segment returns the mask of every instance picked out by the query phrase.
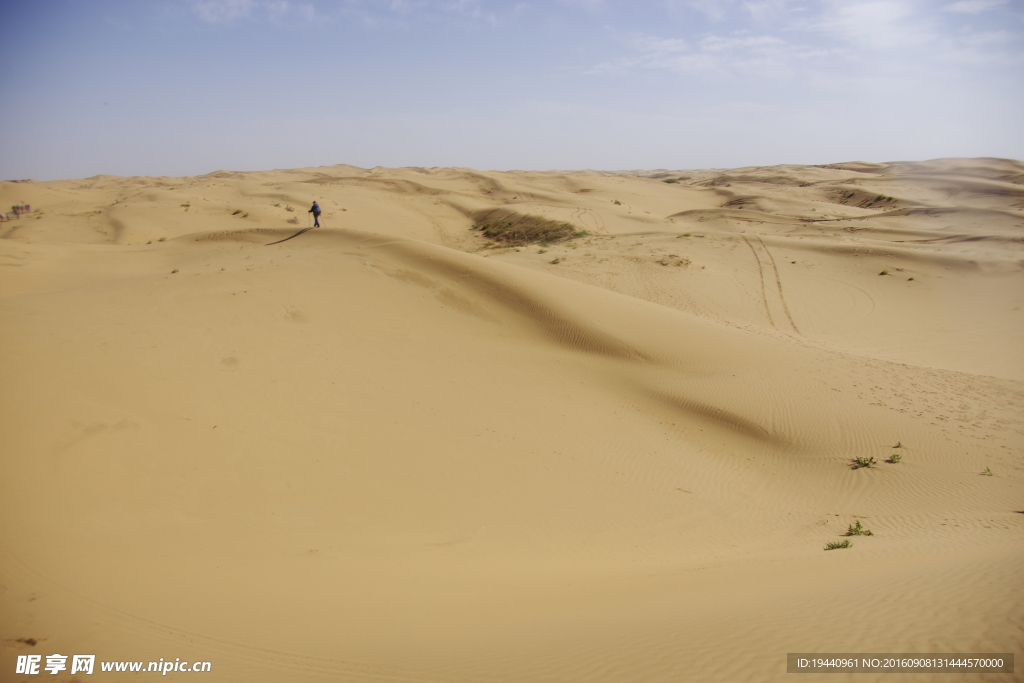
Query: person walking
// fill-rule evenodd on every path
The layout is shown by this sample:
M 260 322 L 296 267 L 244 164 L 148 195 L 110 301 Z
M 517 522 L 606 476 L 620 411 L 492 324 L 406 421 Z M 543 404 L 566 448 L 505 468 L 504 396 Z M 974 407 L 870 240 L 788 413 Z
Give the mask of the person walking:
M 318 203 L 315 200 L 311 208 L 308 212 L 313 214 L 314 222 L 314 227 L 319 228 L 320 226 L 319 218 L 321 214 L 321 209 Z

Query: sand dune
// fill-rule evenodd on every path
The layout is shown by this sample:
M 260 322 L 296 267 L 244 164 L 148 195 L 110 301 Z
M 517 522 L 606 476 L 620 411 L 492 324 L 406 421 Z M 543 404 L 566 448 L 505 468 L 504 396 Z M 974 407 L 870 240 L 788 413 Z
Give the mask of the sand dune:
M 0 539 L 0 680 L 35 680 L 11 675 L 17 654 L 94 653 L 99 660 L 205 659 L 216 681 L 783 681 L 787 652 L 1015 652 L 1024 640 L 1024 248 L 1024 163 L 995 159 L 950 159 L 926 162 L 643 172 L 486 172 L 450 168 L 362 169 L 344 166 L 171 178 L 96 177 L 69 181 L 0 183 L 0 202 L 32 204 L 33 213 L 0 225 L 3 403 L 2 535 Z M 510 245 L 473 228 L 483 223 L 566 227 L 566 239 Z M 874 532 L 846 549 L 823 551 L 857 521 Z M 313 199 L 324 207 L 324 228 L 304 231 Z M 1021 680 L 1019 674 L 956 675 L 955 680 Z

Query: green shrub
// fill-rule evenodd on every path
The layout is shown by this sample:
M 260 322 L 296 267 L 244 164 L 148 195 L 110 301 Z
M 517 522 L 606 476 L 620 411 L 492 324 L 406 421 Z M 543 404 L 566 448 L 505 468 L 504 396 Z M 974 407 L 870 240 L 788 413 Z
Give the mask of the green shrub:
M 846 540 L 839 542 L 830 542 L 825 546 L 824 550 L 843 549 L 852 547 L 852 543 L 848 540 Z
M 874 534 L 869 530 L 865 529 L 859 519 L 854 523 L 856 524 L 849 525 L 847 535 L 850 536 L 858 535 L 867 536 L 871 536 Z
M 855 457 L 852 462 L 852 469 L 869 468 L 876 464 L 876 461 L 874 457 Z

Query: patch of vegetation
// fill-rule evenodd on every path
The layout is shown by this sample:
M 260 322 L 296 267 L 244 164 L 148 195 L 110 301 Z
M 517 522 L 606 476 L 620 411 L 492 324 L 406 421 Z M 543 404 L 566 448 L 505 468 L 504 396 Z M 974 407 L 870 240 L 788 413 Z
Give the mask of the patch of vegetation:
M 294 208 L 290 205 L 285 207 L 285 210 L 289 212 L 294 212 Z
M 173 274 L 175 274 L 179 272 L 179 270 L 178 269 L 174 269 L 170 272 Z
M 621 205 L 621 202 L 618 200 L 613 200 L 613 203 L 616 205 Z
M 865 536 L 873 536 L 873 532 L 864 528 L 859 519 L 853 524 L 849 525 L 846 536 L 853 536 L 858 535 Z
M 848 540 L 846 540 L 839 542 L 830 542 L 825 546 L 825 550 L 843 549 L 852 547 L 852 543 Z
M 166 241 L 166 237 L 161 237 L 157 240 L 160 242 L 162 242 Z
M 185 208 L 186 209 L 190 208 L 190 202 L 185 202 L 187 203 L 182 203 L 180 206 Z
M 667 178 L 662 181 L 662 182 L 672 184 L 678 183 L 679 181 L 678 179 L 674 178 Z
M 890 273 L 886 270 L 882 270 L 879 274 L 880 275 L 887 275 Z
M 860 456 L 853 459 L 852 463 L 852 469 L 869 468 L 876 464 L 876 461 L 874 457 L 864 457 Z
M 903 446 L 900 440 L 899 442 L 898 440 L 897 444 L 892 447 L 892 448 L 896 449 L 897 448 L 902 448 Z
M 991 467 L 986 467 L 984 471 L 981 474 L 984 476 L 994 476 L 994 472 L 989 468 Z
M 242 210 L 238 209 L 238 210 L 233 211 L 231 215 L 237 215 L 242 213 Z
M 480 231 L 486 238 L 507 246 L 520 246 L 535 243 L 546 245 L 588 235 L 587 231 L 579 231 L 571 224 L 533 215 L 512 213 L 495 210 L 479 215 L 472 229 Z
M 298 224 L 299 221 L 297 217 L 293 217 L 289 219 L 286 222 L 290 224 Z
M 901 462 L 902 456 L 898 453 L 893 453 L 885 462 L 892 464 L 897 464 Z

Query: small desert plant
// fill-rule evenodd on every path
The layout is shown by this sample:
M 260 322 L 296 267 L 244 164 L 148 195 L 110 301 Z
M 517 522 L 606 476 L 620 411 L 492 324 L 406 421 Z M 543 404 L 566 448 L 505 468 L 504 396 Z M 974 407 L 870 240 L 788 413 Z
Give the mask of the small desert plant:
M 561 261 L 561 259 L 560 258 L 556 258 L 551 261 L 550 260 L 550 264 L 554 264 L 556 265 L 560 263 Z
M 830 542 L 826 545 L 824 549 L 827 550 L 841 549 L 848 548 L 852 547 L 852 543 L 848 540 L 846 540 L 839 542 Z
M 895 453 L 890 456 L 891 457 L 885 461 L 891 464 L 897 464 L 901 462 L 902 457 L 900 453 Z
M 621 202 L 618 200 L 613 200 L 613 203 L 616 205 L 621 205 Z
M 892 447 L 892 448 L 896 449 L 897 448 L 902 448 L 903 446 L 900 440 L 899 442 L 898 440 L 897 444 Z
M 539 249 L 538 252 L 538 254 L 542 254 L 547 252 L 549 250 L 545 249 Z
M 886 270 L 882 270 L 879 274 L 880 275 L 887 275 L 890 273 Z
M 876 461 L 874 457 L 867 457 L 859 456 L 855 458 L 854 457 L 853 462 L 852 469 L 869 468 L 876 464 Z
M 290 224 L 298 224 L 299 221 L 297 217 L 289 218 L 286 222 Z
M 913 277 L 910 277 L 909 276 L 908 281 L 912 281 L 916 278 Z
M 238 210 L 233 211 L 231 215 L 237 215 L 243 212 L 240 209 Z
M 984 471 L 981 474 L 985 476 L 994 476 L 994 472 L 989 468 L 991 467 L 986 467 Z
M 179 206 L 186 208 L 189 208 L 190 206 L 190 202 L 185 202 L 187 203 L 183 203 Z
M 161 237 L 157 240 L 160 242 L 162 242 L 166 240 L 166 237 Z
M 869 530 L 865 529 L 859 519 L 853 524 L 849 525 L 847 535 L 848 536 L 860 535 L 865 536 L 871 536 L 874 534 Z
M 679 182 L 679 180 L 674 178 L 670 178 L 662 180 L 665 183 L 673 184 Z
M 276 207 L 280 207 L 280 203 L 273 203 L 273 206 Z
M 285 210 L 289 212 L 294 212 L 294 208 L 290 205 L 285 207 Z
M 173 274 L 175 274 L 179 272 L 179 270 L 178 269 L 174 269 L 170 272 Z

